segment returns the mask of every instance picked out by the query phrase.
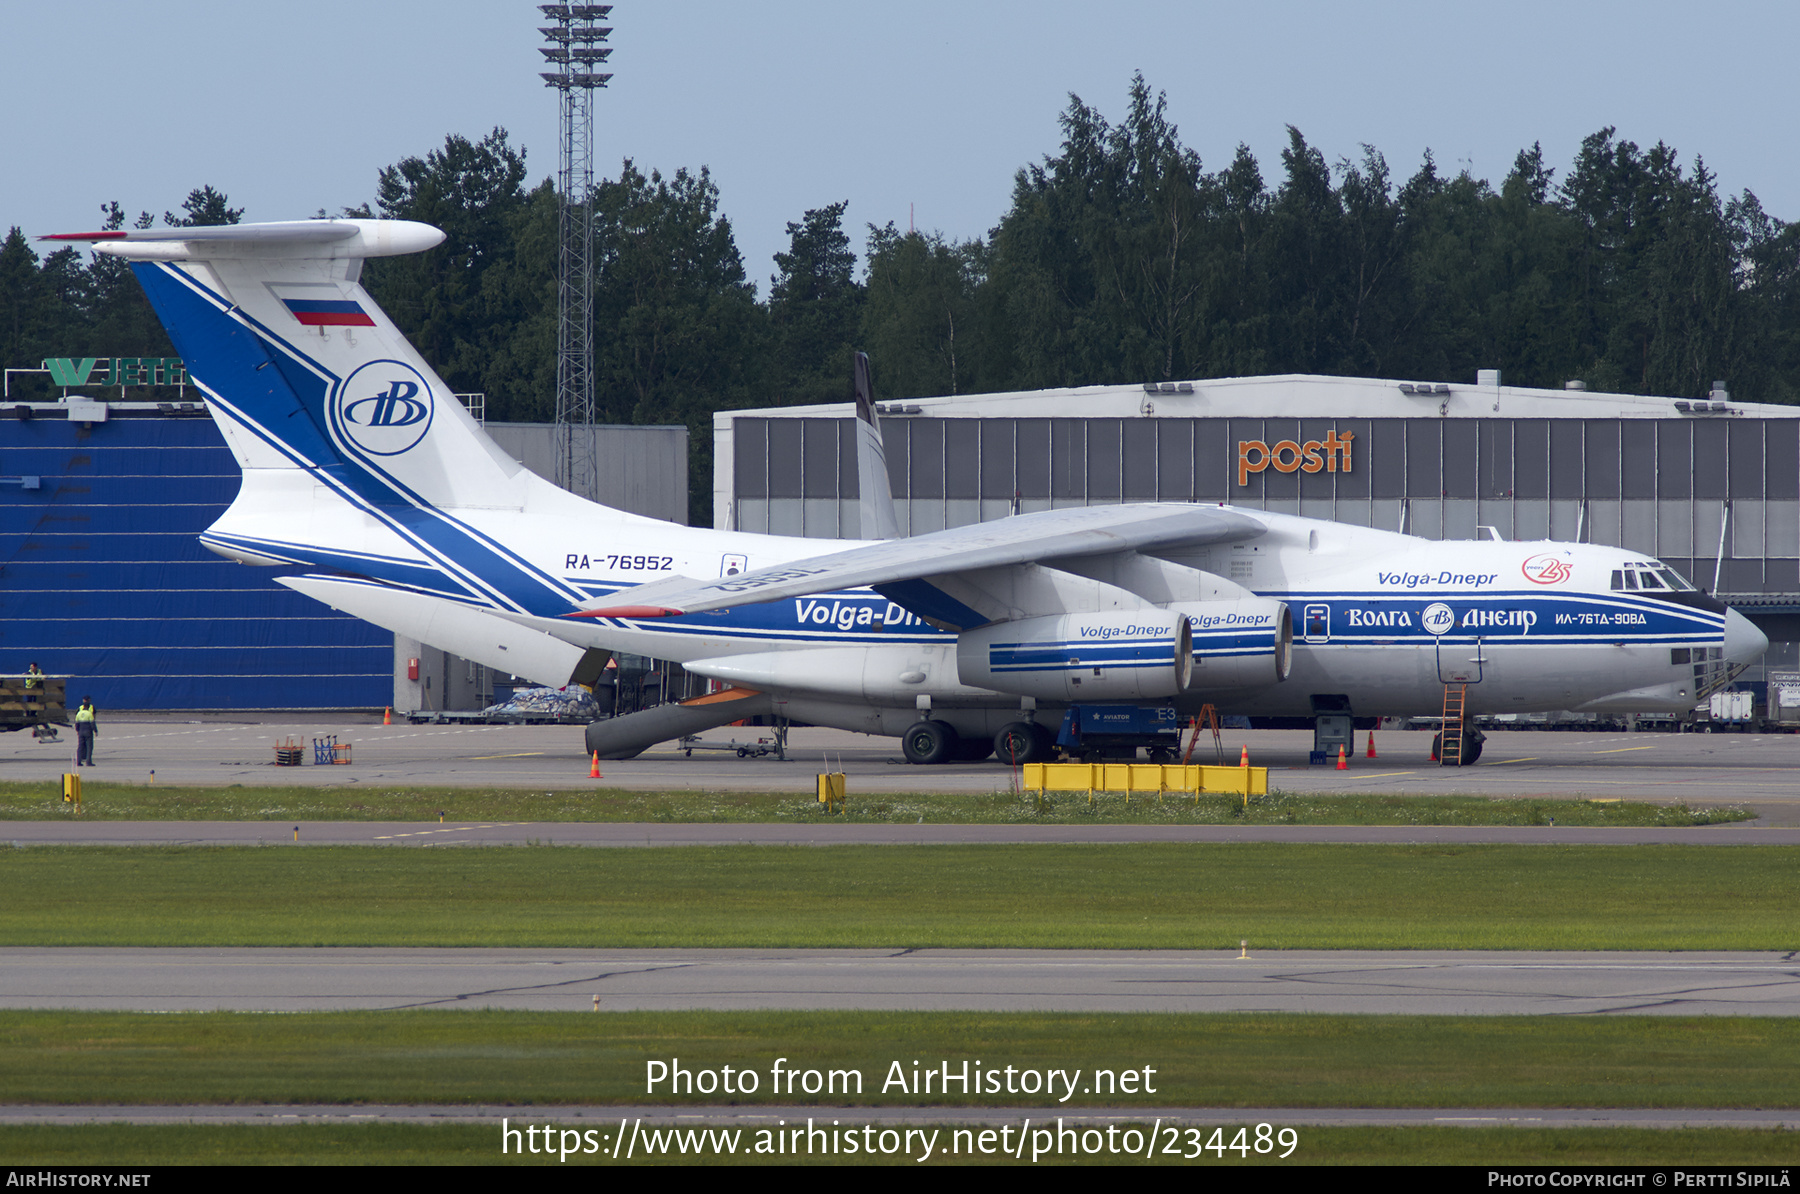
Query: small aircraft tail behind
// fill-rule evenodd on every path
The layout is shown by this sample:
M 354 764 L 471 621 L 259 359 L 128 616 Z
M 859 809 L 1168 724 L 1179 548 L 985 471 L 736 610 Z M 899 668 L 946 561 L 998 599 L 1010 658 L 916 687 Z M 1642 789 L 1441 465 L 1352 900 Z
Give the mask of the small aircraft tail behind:
M 858 480 L 860 500 L 860 537 L 866 539 L 891 539 L 901 537 L 885 459 L 885 453 L 874 403 L 870 363 L 867 353 L 857 352 L 854 358 L 853 382 L 855 398 Z

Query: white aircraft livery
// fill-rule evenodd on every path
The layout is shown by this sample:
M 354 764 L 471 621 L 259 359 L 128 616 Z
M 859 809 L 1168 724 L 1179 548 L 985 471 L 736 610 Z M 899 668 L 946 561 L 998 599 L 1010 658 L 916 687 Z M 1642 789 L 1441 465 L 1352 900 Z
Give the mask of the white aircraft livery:
M 900 539 L 863 363 L 856 407 L 865 542 L 831 542 L 677 526 L 595 505 L 527 471 L 497 448 L 357 282 L 365 258 L 429 250 L 444 238 L 436 228 L 400 221 L 316 220 L 289 223 L 69 234 L 132 265 L 244 472 L 240 495 L 202 540 L 226 558 L 280 569 L 278 583 L 393 631 L 548 686 L 594 681 L 613 650 L 672 660 L 725 686 L 711 695 L 591 725 L 587 745 L 607 757 L 628 757 L 661 740 L 757 714 L 901 738 L 908 759 L 1044 758 L 1067 710 L 1146 707 L 1183 722 L 1206 705 L 1248 715 L 1432 715 L 1443 711 L 1446 684 L 1466 685 L 1469 713 L 1687 710 L 1758 657 L 1768 644 L 1757 628 L 1656 560 L 1618 547 L 1557 542 L 1431 541 L 1374 529 L 1226 506 L 1162 503 L 1055 509 Z

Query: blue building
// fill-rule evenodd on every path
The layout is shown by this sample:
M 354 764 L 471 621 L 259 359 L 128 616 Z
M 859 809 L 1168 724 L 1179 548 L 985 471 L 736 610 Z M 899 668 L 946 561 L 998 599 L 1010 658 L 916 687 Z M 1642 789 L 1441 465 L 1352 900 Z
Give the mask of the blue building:
M 240 489 L 240 471 L 212 420 L 195 404 L 93 405 L 101 421 L 78 421 L 83 407 L 44 404 L 0 409 L 0 672 L 21 672 L 34 660 L 49 674 L 68 674 L 71 701 L 90 694 L 102 709 L 379 708 L 392 701 L 393 635 L 330 609 L 275 584 L 279 569 L 249 567 L 224 560 L 201 547 L 196 537 L 224 511 Z

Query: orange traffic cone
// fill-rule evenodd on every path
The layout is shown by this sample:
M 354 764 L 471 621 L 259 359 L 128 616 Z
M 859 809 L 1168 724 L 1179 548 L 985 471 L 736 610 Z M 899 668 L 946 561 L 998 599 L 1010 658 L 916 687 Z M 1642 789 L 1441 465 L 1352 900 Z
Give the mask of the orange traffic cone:
M 1434 737 L 1430 759 L 1431 762 L 1439 762 L 1438 743 L 1440 737 Z
M 1368 741 L 1366 757 L 1370 759 L 1377 759 L 1377 755 L 1373 735 L 1373 730 L 1371 729 L 1368 736 Z
M 590 778 L 602 778 L 597 751 L 593 752 L 590 770 Z
M 1336 769 L 1341 770 L 1348 770 L 1346 746 L 1340 742 L 1340 751 Z
M 383 722 L 384 726 L 391 726 L 391 707 L 386 707 L 384 710 L 384 718 Z
M 1247 744 L 1242 747 L 1240 766 L 1246 768 L 1250 766 Z

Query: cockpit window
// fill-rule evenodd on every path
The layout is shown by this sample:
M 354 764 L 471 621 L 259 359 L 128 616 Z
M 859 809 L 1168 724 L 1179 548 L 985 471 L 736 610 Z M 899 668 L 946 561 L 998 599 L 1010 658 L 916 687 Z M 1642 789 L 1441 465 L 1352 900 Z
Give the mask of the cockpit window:
M 1611 574 L 1611 590 L 1616 591 L 1635 591 L 1639 590 L 1689 592 L 1698 591 L 1674 569 L 1660 562 L 1627 562 L 1622 569 L 1613 570 Z

